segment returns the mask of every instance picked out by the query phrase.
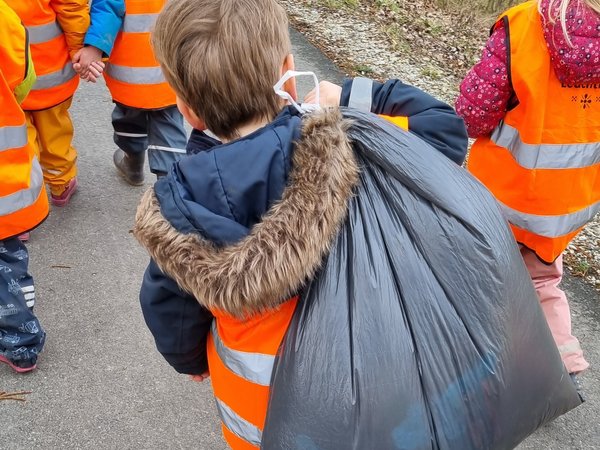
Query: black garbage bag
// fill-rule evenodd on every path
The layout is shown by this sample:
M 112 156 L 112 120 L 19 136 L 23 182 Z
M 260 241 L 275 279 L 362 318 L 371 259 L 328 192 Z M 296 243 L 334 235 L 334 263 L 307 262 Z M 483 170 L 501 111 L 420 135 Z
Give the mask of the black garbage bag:
M 349 206 L 349 216 L 319 273 L 304 290 L 275 365 L 268 414 L 261 445 L 266 450 L 399 449 L 512 449 L 538 427 L 580 404 L 579 397 L 561 361 L 514 239 L 491 194 L 464 170 L 454 165 L 422 140 L 373 115 L 347 109 L 342 114 L 355 122 L 348 131 L 361 168 L 360 183 Z

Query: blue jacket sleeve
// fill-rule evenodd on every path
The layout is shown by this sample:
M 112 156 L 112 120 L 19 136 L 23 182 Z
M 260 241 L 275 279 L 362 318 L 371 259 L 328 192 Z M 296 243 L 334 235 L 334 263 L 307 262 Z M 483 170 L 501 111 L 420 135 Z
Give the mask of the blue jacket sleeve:
M 408 118 L 409 130 L 420 137 L 457 164 L 462 164 L 465 158 L 468 144 L 468 138 L 464 123 L 452 107 L 436 99 L 430 95 L 413 86 L 405 84 L 398 80 L 390 80 L 385 83 L 381 83 L 363 78 L 348 79 L 343 83 L 340 105 L 358 107 L 362 109 L 370 109 L 372 113 L 393 116 L 403 116 Z M 370 98 L 367 92 L 359 92 L 365 89 L 371 89 Z
M 182 291 L 175 282 L 164 274 L 152 259 L 144 275 L 140 296 L 142 310 L 146 323 L 154 337 L 157 348 L 168 363 L 179 373 L 192 374 L 201 374 L 208 369 L 206 349 L 206 344 L 213 318 L 212 314 L 198 303 L 194 297 Z
M 84 45 L 88 45 L 93 46 L 101 50 L 107 57 L 111 52 L 117 35 L 121 28 L 125 13 L 125 0 L 92 0 L 90 15 L 91 17 L 91 23 L 84 40 Z

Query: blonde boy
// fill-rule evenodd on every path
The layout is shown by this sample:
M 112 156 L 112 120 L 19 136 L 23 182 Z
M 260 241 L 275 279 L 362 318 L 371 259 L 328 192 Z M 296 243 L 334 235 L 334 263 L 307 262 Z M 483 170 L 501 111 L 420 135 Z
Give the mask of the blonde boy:
M 210 375 L 226 441 L 234 449 L 259 448 L 266 415 L 270 380 L 274 359 L 299 299 L 293 295 L 315 270 L 345 213 L 356 175 L 351 156 L 339 150 L 340 140 L 320 136 L 319 158 L 301 152 L 298 144 L 304 132 L 302 115 L 277 94 L 273 87 L 294 66 L 286 13 L 276 0 L 171 0 L 157 20 L 152 44 L 167 79 L 176 92 L 178 108 L 195 129 L 209 129 L 223 142 L 176 163 L 173 171 L 147 192 L 138 209 L 136 236 L 152 256 L 141 290 L 140 298 L 145 319 L 155 338 L 158 349 L 177 371 L 193 375 L 199 381 Z M 399 81 L 386 85 L 372 82 L 374 113 L 411 116 L 427 110 L 428 133 L 447 132 L 448 136 L 432 144 L 441 150 L 451 149 L 465 156 L 466 136 L 462 123 L 448 106 Z M 294 77 L 284 82 L 282 95 L 295 101 L 297 97 Z M 345 105 L 354 86 L 351 79 L 336 93 Z M 410 97 L 409 110 L 394 101 Z M 319 214 L 308 213 L 317 202 Z M 458 136 L 459 149 L 451 139 Z M 272 220 L 275 213 L 283 220 Z

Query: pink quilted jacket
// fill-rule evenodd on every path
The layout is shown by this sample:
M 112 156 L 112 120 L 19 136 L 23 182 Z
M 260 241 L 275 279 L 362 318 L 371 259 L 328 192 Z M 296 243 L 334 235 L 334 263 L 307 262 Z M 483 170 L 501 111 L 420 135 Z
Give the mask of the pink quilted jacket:
M 487 42 L 480 61 L 468 73 L 460 86 L 460 92 L 455 105 L 458 114 L 463 117 L 470 137 L 474 138 L 489 134 L 499 124 L 506 112 L 513 93 L 507 71 L 507 31 L 501 24 L 492 34 Z M 572 84 L 577 83 L 600 83 L 600 16 L 579 0 L 572 0 L 567 13 L 567 31 L 573 46 L 569 45 L 565 37 L 559 20 L 554 24 L 550 23 L 548 8 L 549 0 L 542 0 L 542 9 L 545 40 L 556 75 L 561 82 Z M 553 13 L 554 18 L 558 16 L 558 7 Z

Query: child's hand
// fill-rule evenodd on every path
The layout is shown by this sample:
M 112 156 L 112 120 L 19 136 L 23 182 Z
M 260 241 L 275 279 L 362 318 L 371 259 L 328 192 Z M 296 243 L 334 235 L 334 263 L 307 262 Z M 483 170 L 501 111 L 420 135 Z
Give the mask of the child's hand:
M 320 106 L 325 107 L 332 107 L 339 106 L 341 98 L 342 88 L 336 84 L 326 81 L 321 81 L 318 88 L 319 90 L 319 100 Z M 316 103 L 316 89 L 313 89 L 306 95 L 303 102 L 306 103 Z
M 204 381 L 206 379 L 210 377 L 209 371 L 207 371 L 199 375 L 191 375 L 189 376 L 191 381 L 200 382 Z
M 86 74 L 80 73 L 80 78 L 87 82 L 91 82 L 95 83 L 97 79 L 101 76 L 105 67 L 104 62 L 100 61 L 93 61 L 89 66 L 89 68 Z
M 87 46 L 80 49 L 73 57 L 72 61 L 74 70 L 79 74 L 81 78 L 87 81 L 96 82 L 96 80 L 102 73 L 105 67 L 102 58 L 103 54 L 101 50 L 92 46 Z
M 86 75 L 80 75 L 80 77 L 86 81 L 95 83 L 97 79 L 101 76 L 103 72 L 105 67 L 105 63 L 101 61 L 95 61 L 90 64 L 89 69 Z

